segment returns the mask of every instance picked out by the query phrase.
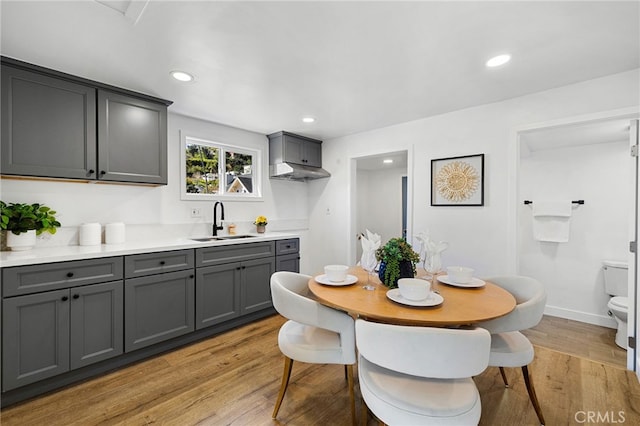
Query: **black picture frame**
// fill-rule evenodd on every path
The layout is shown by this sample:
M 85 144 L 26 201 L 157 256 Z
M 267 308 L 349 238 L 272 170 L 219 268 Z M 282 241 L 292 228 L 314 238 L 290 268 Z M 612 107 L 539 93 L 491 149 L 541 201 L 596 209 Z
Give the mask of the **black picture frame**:
M 436 159 L 431 159 L 431 206 L 484 206 L 484 154 L 469 155 Z

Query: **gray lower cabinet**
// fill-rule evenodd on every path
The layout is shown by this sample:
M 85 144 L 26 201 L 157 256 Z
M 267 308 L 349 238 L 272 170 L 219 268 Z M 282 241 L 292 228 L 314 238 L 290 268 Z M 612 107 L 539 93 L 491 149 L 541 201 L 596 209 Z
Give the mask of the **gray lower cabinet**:
M 194 250 L 183 250 L 125 256 L 125 351 L 129 352 L 171 339 L 194 331 L 195 296 Z
M 125 280 L 125 351 L 128 352 L 186 334 L 194 330 L 194 271 L 179 271 L 164 274 Z
M 196 328 L 200 329 L 251 313 L 272 307 L 270 288 L 270 276 L 275 271 L 274 248 L 274 242 L 262 242 L 232 246 L 204 248 L 196 250 Z
M 300 272 L 299 262 L 300 264 L 299 245 L 299 240 L 297 237 L 292 239 L 280 240 L 276 241 L 276 271 L 283 271 Z
M 6 391 L 122 354 L 123 350 L 123 310 L 123 281 L 112 282 L 5 298 L 2 303 L 2 334 L 3 359 L 2 389 Z

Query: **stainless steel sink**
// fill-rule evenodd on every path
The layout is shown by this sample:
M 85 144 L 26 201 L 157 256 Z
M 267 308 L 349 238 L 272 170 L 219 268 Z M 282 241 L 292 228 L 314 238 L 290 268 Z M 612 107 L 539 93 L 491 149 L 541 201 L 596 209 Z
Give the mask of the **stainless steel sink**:
M 251 235 L 230 235 L 226 236 L 213 236 L 197 238 L 191 238 L 191 240 L 201 242 L 217 241 L 232 240 L 238 239 L 255 238 L 255 236 Z
M 215 237 L 221 240 L 240 239 L 251 238 L 255 238 L 255 236 L 253 235 L 228 235 L 230 236 L 225 236 Z

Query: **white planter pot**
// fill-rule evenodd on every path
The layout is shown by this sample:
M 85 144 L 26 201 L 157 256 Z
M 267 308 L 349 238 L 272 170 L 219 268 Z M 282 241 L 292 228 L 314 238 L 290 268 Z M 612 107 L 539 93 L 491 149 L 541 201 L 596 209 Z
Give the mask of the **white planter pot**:
M 31 230 L 24 233 L 17 235 L 11 232 L 6 232 L 7 239 L 6 243 L 9 248 L 13 251 L 20 251 L 29 250 L 33 248 L 36 244 L 36 230 Z

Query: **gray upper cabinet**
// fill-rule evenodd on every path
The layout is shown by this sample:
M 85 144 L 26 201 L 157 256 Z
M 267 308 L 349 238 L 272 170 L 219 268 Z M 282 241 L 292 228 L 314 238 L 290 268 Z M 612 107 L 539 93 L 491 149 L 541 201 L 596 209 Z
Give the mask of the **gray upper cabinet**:
M 137 182 L 142 183 L 167 184 L 167 107 L 161 104 L 146 101 L 102 90 L 98 90 L 98 139 L 99 179 L 106 181 Z
M 167 107 L 171 102 L 62 73 L 8 58 L 2 57 L 1 146 L 2 159 L 0 173 L 8 175 L 150 184 L 167 184 Z
M 282 131 L 269 135 L 270 164 L 274 164 L 282 162 L 298 164 L 315 167 L 322 167 L 322 141 Z
M 1 152 L 2 156 L 1 169 L 2 174 L 62 178 L 94 179 L 96 167 L 96 110 L 95 89 L 89 86 L 75 83 L 3 65 L 1 80 L 2 99 L 1 104 Z

